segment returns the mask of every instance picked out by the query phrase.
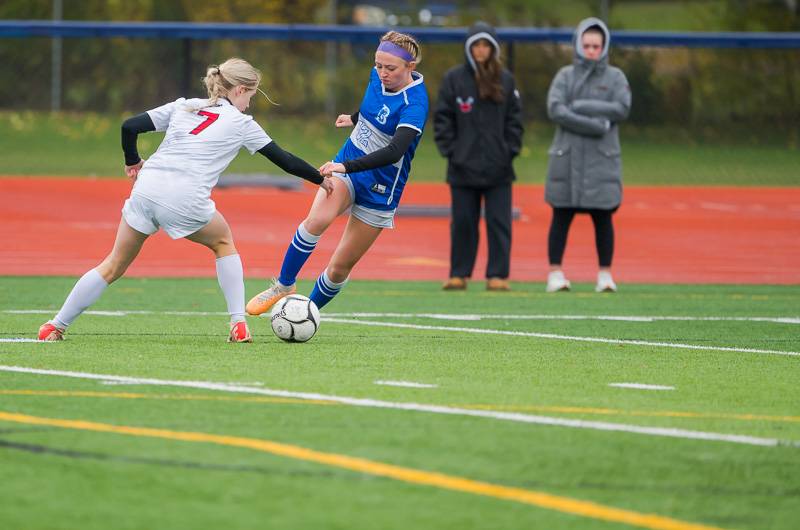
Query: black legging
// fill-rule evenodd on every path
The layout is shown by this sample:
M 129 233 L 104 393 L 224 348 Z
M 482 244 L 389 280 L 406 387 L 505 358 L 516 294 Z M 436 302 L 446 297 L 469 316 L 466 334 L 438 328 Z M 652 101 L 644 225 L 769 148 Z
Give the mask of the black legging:
M 567 237 L 570 226 L 576 213 L 588 213 L 592 219 L 595 231 L 595 239 L 599 263 L 599 267 L 610 267 L 612 262 L 614 247 L 614 231 L 612 217 L 617 208 L 611 210 L 601 209 L 567 208 L 554 208 L 548 239 L 548 256 L 550 265 L 561 265 L 566 245 Z

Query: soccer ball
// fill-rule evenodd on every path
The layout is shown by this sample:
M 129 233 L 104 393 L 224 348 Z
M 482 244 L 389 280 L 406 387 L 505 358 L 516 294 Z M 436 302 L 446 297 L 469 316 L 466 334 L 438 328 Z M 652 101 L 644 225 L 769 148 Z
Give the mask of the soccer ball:
M 270 318 L 273 331 L 277 337 L 288 342 L 306 342 L 314 336 L 319 326 L 320 320 L 320 313 L 315 303 L 303 295 L 293 294 L 280 299 L 272 308 Z

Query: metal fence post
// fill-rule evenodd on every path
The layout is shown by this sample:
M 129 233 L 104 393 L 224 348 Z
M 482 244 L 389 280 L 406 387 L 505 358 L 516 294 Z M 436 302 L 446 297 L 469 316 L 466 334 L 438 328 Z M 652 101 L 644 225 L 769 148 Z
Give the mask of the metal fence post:
M 51 39 L 51 111 L 56 112 L 61 111 L 61 94 L 62 88 L 61 84 L 62 78 L 62 37 L 58 36 Z M 53 0 L 52 5 L 52 17 L 54 21 L 60 21 L 63 17 L 63 4 L 62 0 Z

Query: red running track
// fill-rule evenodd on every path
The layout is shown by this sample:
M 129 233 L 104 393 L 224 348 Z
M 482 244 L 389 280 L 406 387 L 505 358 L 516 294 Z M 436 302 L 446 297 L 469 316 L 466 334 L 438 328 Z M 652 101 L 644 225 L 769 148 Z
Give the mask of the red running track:
M 792 284 L 800 284 L 800 188 L 767 188 L 627 187 L 622 207 L 615 216 L 617 241 L 613 269 L 617 282 Z M 128 181 L 112 179 L 44 178 L 0 178 L 0 275 L 79 275 L 98 264 L 111 248 L 123 203 L 131 188 Z M 299 192 L 260 188 L 235 188 L 214 191 L 217 207 L 230 223 L 249 278 L 267 278 L 277 274 L 286 246 L 310 205 L 315 189 L 310 186 Z M 444 280 L 448 274 L 449 246 L 449 219 L 397 217 L 395 230 L 386 230 L 353 272 L 353 278 Z M 542 186 L 516 185 L 513 202 L 523 215 L 513 224 L 512 281 L 544 281 L 547 271 L 546 244 L 550 210 L 543 200 Z M 173 241 L 161 232 L 149 240 L 127 275 L 139 277 L 210 277 L 215 275 L 214 259 L 208 250 L 185 240 Z M 574 281 L 593 281 L 597 270 L 591 221 L 586 215 L 577 217 L 571 230 L 564 262 L 565 274 Z M 406 189 L 402 204 L 449 206 L 449 191 L 445 184 L 411 184 Z M 342 217 L 325 234 L 300 277 L 313 278 L 323 269 L 345 226 Z M 484 229 L 474 277 L 483 279 L 486 258 Z

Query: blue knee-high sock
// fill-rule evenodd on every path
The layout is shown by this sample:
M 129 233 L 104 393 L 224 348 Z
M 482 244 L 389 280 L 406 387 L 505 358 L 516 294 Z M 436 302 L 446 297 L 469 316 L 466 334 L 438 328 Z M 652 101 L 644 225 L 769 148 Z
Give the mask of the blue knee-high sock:
M 279 278 L 279 282 L 285 286 L 289 286 L 295 283 L 297 275 L 315 248 L 321 236 L 312 234 L 306 230 L 301 222 L 286 252 L 283 262 Z
M 318 278 L 311 293 L 310 298 L 317 306 L 320 310 L 321 309 L 336 296 L 347 282 L 347 279 L 340 283 L 333 282 L 327 274 L 327 270 L 325 270 Z

